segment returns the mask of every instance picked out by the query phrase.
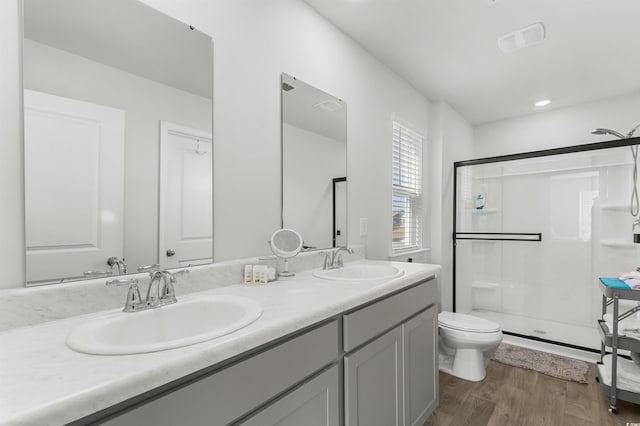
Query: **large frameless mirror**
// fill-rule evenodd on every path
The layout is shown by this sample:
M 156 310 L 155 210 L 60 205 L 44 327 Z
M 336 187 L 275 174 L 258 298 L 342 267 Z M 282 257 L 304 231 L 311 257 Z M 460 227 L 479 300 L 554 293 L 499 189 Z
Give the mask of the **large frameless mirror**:
M 345 102 L 287 74 L 282 74 L 281 81 L 282 103 L 282 215 L 283 227 L 297 230 L 304 238 L 304 249 L 308 250 L 342 246 L 347 245 L 347 173 L 346 169 L 347 135 L 347 107 Z
M 212 39 L 206 35 L 135 0 L 24 0 L 24 47 L 23 58 L 24 106 L 26 259 L 27 285 L 32 285 L 135 272 L 138 267 L 157 263 L 164 268 L 211 262 L 213 258 L 212 221 Z

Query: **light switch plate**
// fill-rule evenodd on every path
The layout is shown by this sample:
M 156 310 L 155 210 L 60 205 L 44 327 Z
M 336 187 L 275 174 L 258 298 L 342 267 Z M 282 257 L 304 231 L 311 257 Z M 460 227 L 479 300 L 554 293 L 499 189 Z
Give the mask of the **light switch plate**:
M 360 236 L 363 237 L 367 236 L 368 234 L 368 218 L 360 218 Z

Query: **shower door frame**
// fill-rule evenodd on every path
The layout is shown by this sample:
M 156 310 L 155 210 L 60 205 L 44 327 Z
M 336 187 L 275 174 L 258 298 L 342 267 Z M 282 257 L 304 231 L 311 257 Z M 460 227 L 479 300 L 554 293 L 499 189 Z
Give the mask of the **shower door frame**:
M 456 312 L 456 250 L 457 240 L 466 238 L 457 238 L 457 213 L 458 169 L 462 167 L 511 161 L 590 151 L 631 146 L 636 145 L 640 145 L 640 137 L 633 137 L 631 138 L 619 139 L 608 141 L 563 147 L 498 156 L 481 158 L 455 162 L 453 164 L 453 188 L 452 253 L 452 294 L 453 312 Z M 600 353 L 600 349 L 594 349 L 570 344 L 512 332 L 503 331 L 504 334 L 581 350 Z M 471 234 L 468 232 L 459 232 L 462 234 Z M 517 241 L 512 238 L 507 241 Z M 520 240 L 523 241 L 536 241 L 534 240 Z M 512 232 L 508 235 L 514 235 Z

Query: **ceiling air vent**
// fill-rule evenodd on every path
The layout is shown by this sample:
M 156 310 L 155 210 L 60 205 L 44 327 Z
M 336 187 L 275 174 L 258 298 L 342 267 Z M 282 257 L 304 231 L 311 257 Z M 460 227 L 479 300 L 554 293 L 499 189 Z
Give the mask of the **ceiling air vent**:
M 540 22 L 539 22 L 498 37 L 498 45 L 501 51 L 505 53 L 509 53 L 521 49 L 540 43 L 545 39 L 545 26 Z
M 313 107 L 322 109 L 326 111 L 330 111 L 330 112 L 338 110 L 342 108 L 342 106 L 338 101 L 330 100 L 332 99 L 327 99 L 327 100 L 314 104 Z

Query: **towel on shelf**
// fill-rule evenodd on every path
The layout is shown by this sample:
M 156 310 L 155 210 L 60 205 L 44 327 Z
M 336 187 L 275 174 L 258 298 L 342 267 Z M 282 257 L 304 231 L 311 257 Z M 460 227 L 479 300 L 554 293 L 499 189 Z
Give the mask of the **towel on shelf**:
M 618 274 L 618 278 L 621 280 L 625 281 L 629 279 L 640 279 L 640 272 L 636 271 L 629 271 L 631 272 L 626 272 Z
M 618 322 L 618 336 L 624 336 L 640 340 L 640 319 L 635 315 L 632 316 L 624 319 Z M 604 320 L 611 333 L 613 333 L 613 315 L 610 313 L 608 313 L 603 316 L 603 320 Z
M 636 393 L 640 392 L 640 366 L 636 365 L 633 361 L 619 357 L 617 363 L 617 381 L 616 388 Z M 602 378 L 605 384 L 611 385 L 612 355 L 606 355 L 603 360 L 603 365 L 598 366 Z
M 618 289 L 625 289 L 630 290 L 631 288 L 630 286 L 625 283 L 625 282 L 618 278 L 607 278 L 601 277 L 599 279 L 602 284 L 609 288 Z

